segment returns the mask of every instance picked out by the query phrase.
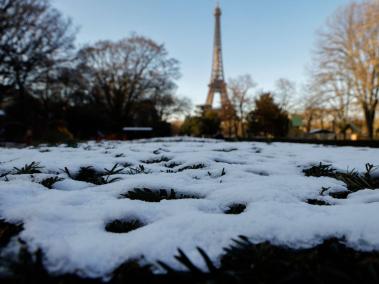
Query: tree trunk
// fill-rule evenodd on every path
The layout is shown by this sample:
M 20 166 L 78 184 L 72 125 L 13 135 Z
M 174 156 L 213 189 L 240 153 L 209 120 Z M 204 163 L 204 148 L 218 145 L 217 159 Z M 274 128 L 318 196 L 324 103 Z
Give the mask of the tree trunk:
M 306 127 L 307 133 L 309 133 L 311 129 L 313 118 L 313 113 L 311 113 L 307 121 Z
M 375 109 L 376 108 L 372 109 L 367 106 L 364 106 L 364 112 L 366 125 L 368 136 L 370 140 L 374 139 L 374 129 L 375 113 Z
M 244 110 L 243 106 L 244 107 L 242 103 L 240 103 L 239 108 L 240 115 L 239 124 L 240 129 L 239 129 L 241 132 L 241 137 L 244 138 L 245 138 L 245 131 L 243 121 L 245 116 L 244 114 Z
M 26 126 L 29 126 L 31 121 L 33 120 L 30 114 L 34 110 L 30 110 L 30 106 L 27 105 L 27 97 L 28 95 L 19 74 L 16 74 L 16 89 L 18 90 L 17 95 L 18 97 L 15 99 L 19 100 L 19 113 L 23 114 L 21 118 L 20 122 Z
M 246 137 L 245 133 L 245 129 L 243 120 L 241 118 L 240 123 L 240 125 L 241 137 L 244 138 Z

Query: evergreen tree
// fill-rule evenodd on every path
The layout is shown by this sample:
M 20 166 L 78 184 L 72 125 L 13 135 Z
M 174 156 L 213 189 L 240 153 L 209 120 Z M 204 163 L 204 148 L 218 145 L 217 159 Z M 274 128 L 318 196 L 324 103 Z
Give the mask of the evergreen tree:
M 181 128 L 181 134 L 191 135 L 195 136 L 199 136 L 212 137 L 219 133 L 220 131 L 221 120 L 219 116 L 219 113 L 213 110 L 209 109 L 202 109 L 199 115 L 191 117 L 187 117 L 184 122 Z
M 271 93 L 264 93 L 255 100 L 256 109 L 249 113 L 248 118 L 248 132 L 255 136 L 265 136 L 282 137 L 286 136 L 288 132 L 289 124 L 288 114 L 277 105 L 274 101 L 273 97 Z

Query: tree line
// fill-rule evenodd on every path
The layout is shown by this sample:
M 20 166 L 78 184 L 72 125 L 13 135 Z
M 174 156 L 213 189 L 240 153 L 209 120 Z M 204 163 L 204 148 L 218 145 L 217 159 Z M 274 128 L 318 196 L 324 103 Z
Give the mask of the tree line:
M 368 138 L 373 139 L 376 131 L 375 127 L 376 115 L 378 109 L 379 91 L 379 0 L 369 0 L 360 2 L 354 2 L 338 9 L 328 20 L 323 28 L 319 31 L 313 59 L 310 70 L 310 78 L 306 88 L 307 94 L 304 109 L 305 116 L 310 125 L 317 117 L 332 120 L 335 128 L 339 130 L 344 128 L 354 117 L 363 120 Z
M 192 103 L 187 99 L 179 98 L 175 95 L 176 81 L 180 76 L 178 61 L 170 57 L 164 45 L 157 43 L 151 39 L 140 35 L 134 34 L 127 38 L 116 41 L 100 41 L 77 50 L 74 45 L 76 32 L 71 21 L 63 17 L 59 11 L 52 7 L 48 0 L 0 0 L 0 103 L 6 114 L 2 136 L 15 139 L 22 138 L 25 133 L 42 140 L 57 140 L 77 138 L 86 139 L 104 136 L 110 133 L 119 133 L 124 126 L 153 126 L 154 135 L 170 135 L 170 125 L 166 121 L 170 115 L 189 112 Z
M 102 40 L 79 49 L 75 47 L 76 30 L 70 20 L 66 18 L 46 0 L 0 0 L 0 122 L 1 126 L 0 135 L 4 139 L 21 140 L 29 137 L 46 141 L 56 141 L 69 140 L 73 138 L 86 139 L 109 136 L 114 133 L 120 139 L 121 129 L 126 126 L 153 126 L 155 136 L 170 135 L 171 127 L 167 121 L 174 115 L 182 116 L 190 113 L 192 107 L 190 100 L 176 96 L 177 81 L 180 77 L 179 62 L 169 55 L 166 47 L 149 38 L 136 34 L 117 41 Z M 313 58 L 310 66 L 309 81 L 299 90 L 293 81 L 283 78 L 278 80 L 273 91 L 254 91 L 258 86 L 249 74 L 228 79 L 228 91 L 233 110 L 226 124 L 232 134 L 239 136 L 286 136 L 291 126 L 291 120 L 294 115 L 301 117 L 303 122 L 302 131 L 307 134 L 313 128 L 329 128 L 336 133 L 341 132 L 352 123 L 363 122 L 368 138 L 372 139 L 378 131 L 375 125 L 379 96 L 379 0 L 367 0 L 344 5 L 332 15 L 318 34 Z M 217 111 L 199 108 L 196 113 L 186 118 L 180 130 L 182 134 L 213 136 L 219 135 L 224 121 Z
M 253 90 L 258 86 L 250 74 L 244 74 L 228 80 L 228 91 L 230 102 L 232 108 L 229 112 L 229 116 L 224 114 L 227 110 L 220 108 L 199 107 L 194 116 L 187 116 L 180 130 L 181 134 L 212 137 L 222 137 L 226 136 L 240 138 L 246 138 L 250 136 L 258 137 L 283 137 L 287 136 L 290 126 L 289 113 L 292 108 L 289 102 L 294 96 L 295 90 L 295 83 L 287 79 L 283 78 L 277 80 L 275 90 L 270 92 L 259 90 L 253 93 Z
M 239 125 L 239 135 L 245 137 L 249 135 L 256 136 L 286 136 L 291 125 L 286 125 L 289 118 L 298 117 L 302 118 L 302 124 L 300 136 L 305 137 L 313 129 L 317 128 L 326 130 L 338 137 L 345 136 L 346 129 L 353 127 L 359 131 L 361 138 L 373 139 L 379 135 L 379 125 L 377 116 L 379 97 L 379 0 L 367 0 L 358 2 L 353 2 L 338 9 L 328 19 L 326 23 L 317 34 L 317 43 L 314 49 L 313 56 L 309 69 L 309 80 L 298 90 L 294 82 L 284 78 L 278 80 L 273 91 L 259 91 L 253 95 L 251 91 L 257 85 L 249 74 L 230 79 L 228 83 L 229 95 L 233 106 L 235 110 L 234 123 Z M 196 133 L 203 132 L 215 134 L 219 131 L 220 123 L 213 119 L 213 125 L 217 125 L 212 131 L 208 129 L 202 130 L 202 120 L 207 121 L 216 115 L 208 112 L 200 112 L 193 118 L 188 118 L 183 129 L 184 133 Z

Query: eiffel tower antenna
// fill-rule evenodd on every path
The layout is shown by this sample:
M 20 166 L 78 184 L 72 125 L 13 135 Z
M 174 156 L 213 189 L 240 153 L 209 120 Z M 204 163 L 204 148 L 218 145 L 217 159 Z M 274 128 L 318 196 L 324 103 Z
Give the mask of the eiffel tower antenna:
M 209 86 L 208 97 L 207 95 L 206 105 L 212 107 L 215 93 L 219 93 L 221 97 L 221 104 L 222 108 L 229 107 L 230 103 L 227 93 L 227 86 L 225 82 L 223 65 L 222 52 L 221 27 L 221 17 L 222 13 L 219 1 L 218 1 L 214 12 L 215 20 L 214 42 L 213 53 L 213 58 L 211 78 Z

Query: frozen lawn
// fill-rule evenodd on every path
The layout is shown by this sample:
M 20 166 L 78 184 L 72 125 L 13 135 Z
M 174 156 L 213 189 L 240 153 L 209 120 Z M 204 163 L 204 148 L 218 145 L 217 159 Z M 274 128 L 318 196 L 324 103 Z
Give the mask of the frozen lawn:
M 18 236 L 26 242 L 31 251 L 41 248 L 45 256 L 45 265 L 50 272 L 63 273 L 76 273 L 89 277 L 105 277 L 126 260 L 138 259 L 144 255 L 143 261 L 154 264 L 158 259 L 176 268 L 182 267 L 173 257 L 179 247 L 200 267 L 206 267 L 195 247 L 202 247 L 216 263 L 224 248 L 231 243 L 231 239 L 241 235 L 247 236 L 255 243 L 266 241 L 295 248 L 315 246 L 330 237 L 345 238 L 348 246 L 358 250 L 379 250 L 379 190 L 361 190 L 351 194 L 345 199 L 335 199 L 327 193 L 346 190 L 344 182 L 328 177 L 306 177 L 302 170 L 313 164 L 331 164 L 340 171 L 354 168 L 363 173 L 367 162 L 379 166 L 379 149 L 322 146 L 282 143 L 229 143 L 210 140 L 185 139 L 180 142 L 170 139 L 155 141 L 86 143 L 72 149 L 64 146 L 21 149 L 0 149 L 0 172 L 3 176 L 0 182 L 0 218 L 13 223 L 24 223 L 24 229 Z M 87 170 L 104 172 L 104 176 L 88 182 L 77 180 L 79 168 L 90 166 Z M 41 164 L 40 173 L 16 174 L 15 166 L 19 169 L 34 161 Z M 323 201 L 331 206 L 313 205 L 306 201 L 314 199 Z M 109 176 L 103 169 L 111 170 L 116 163 L 120 165 Z M 321 196 L 321 188 L 330 188 Z M 16 242 L 11 242 L 10 246 L 16 246 Z M 45 181 L 56 176 L 55 180 Z M 39 183 L 44 180 L 45 186 Z

